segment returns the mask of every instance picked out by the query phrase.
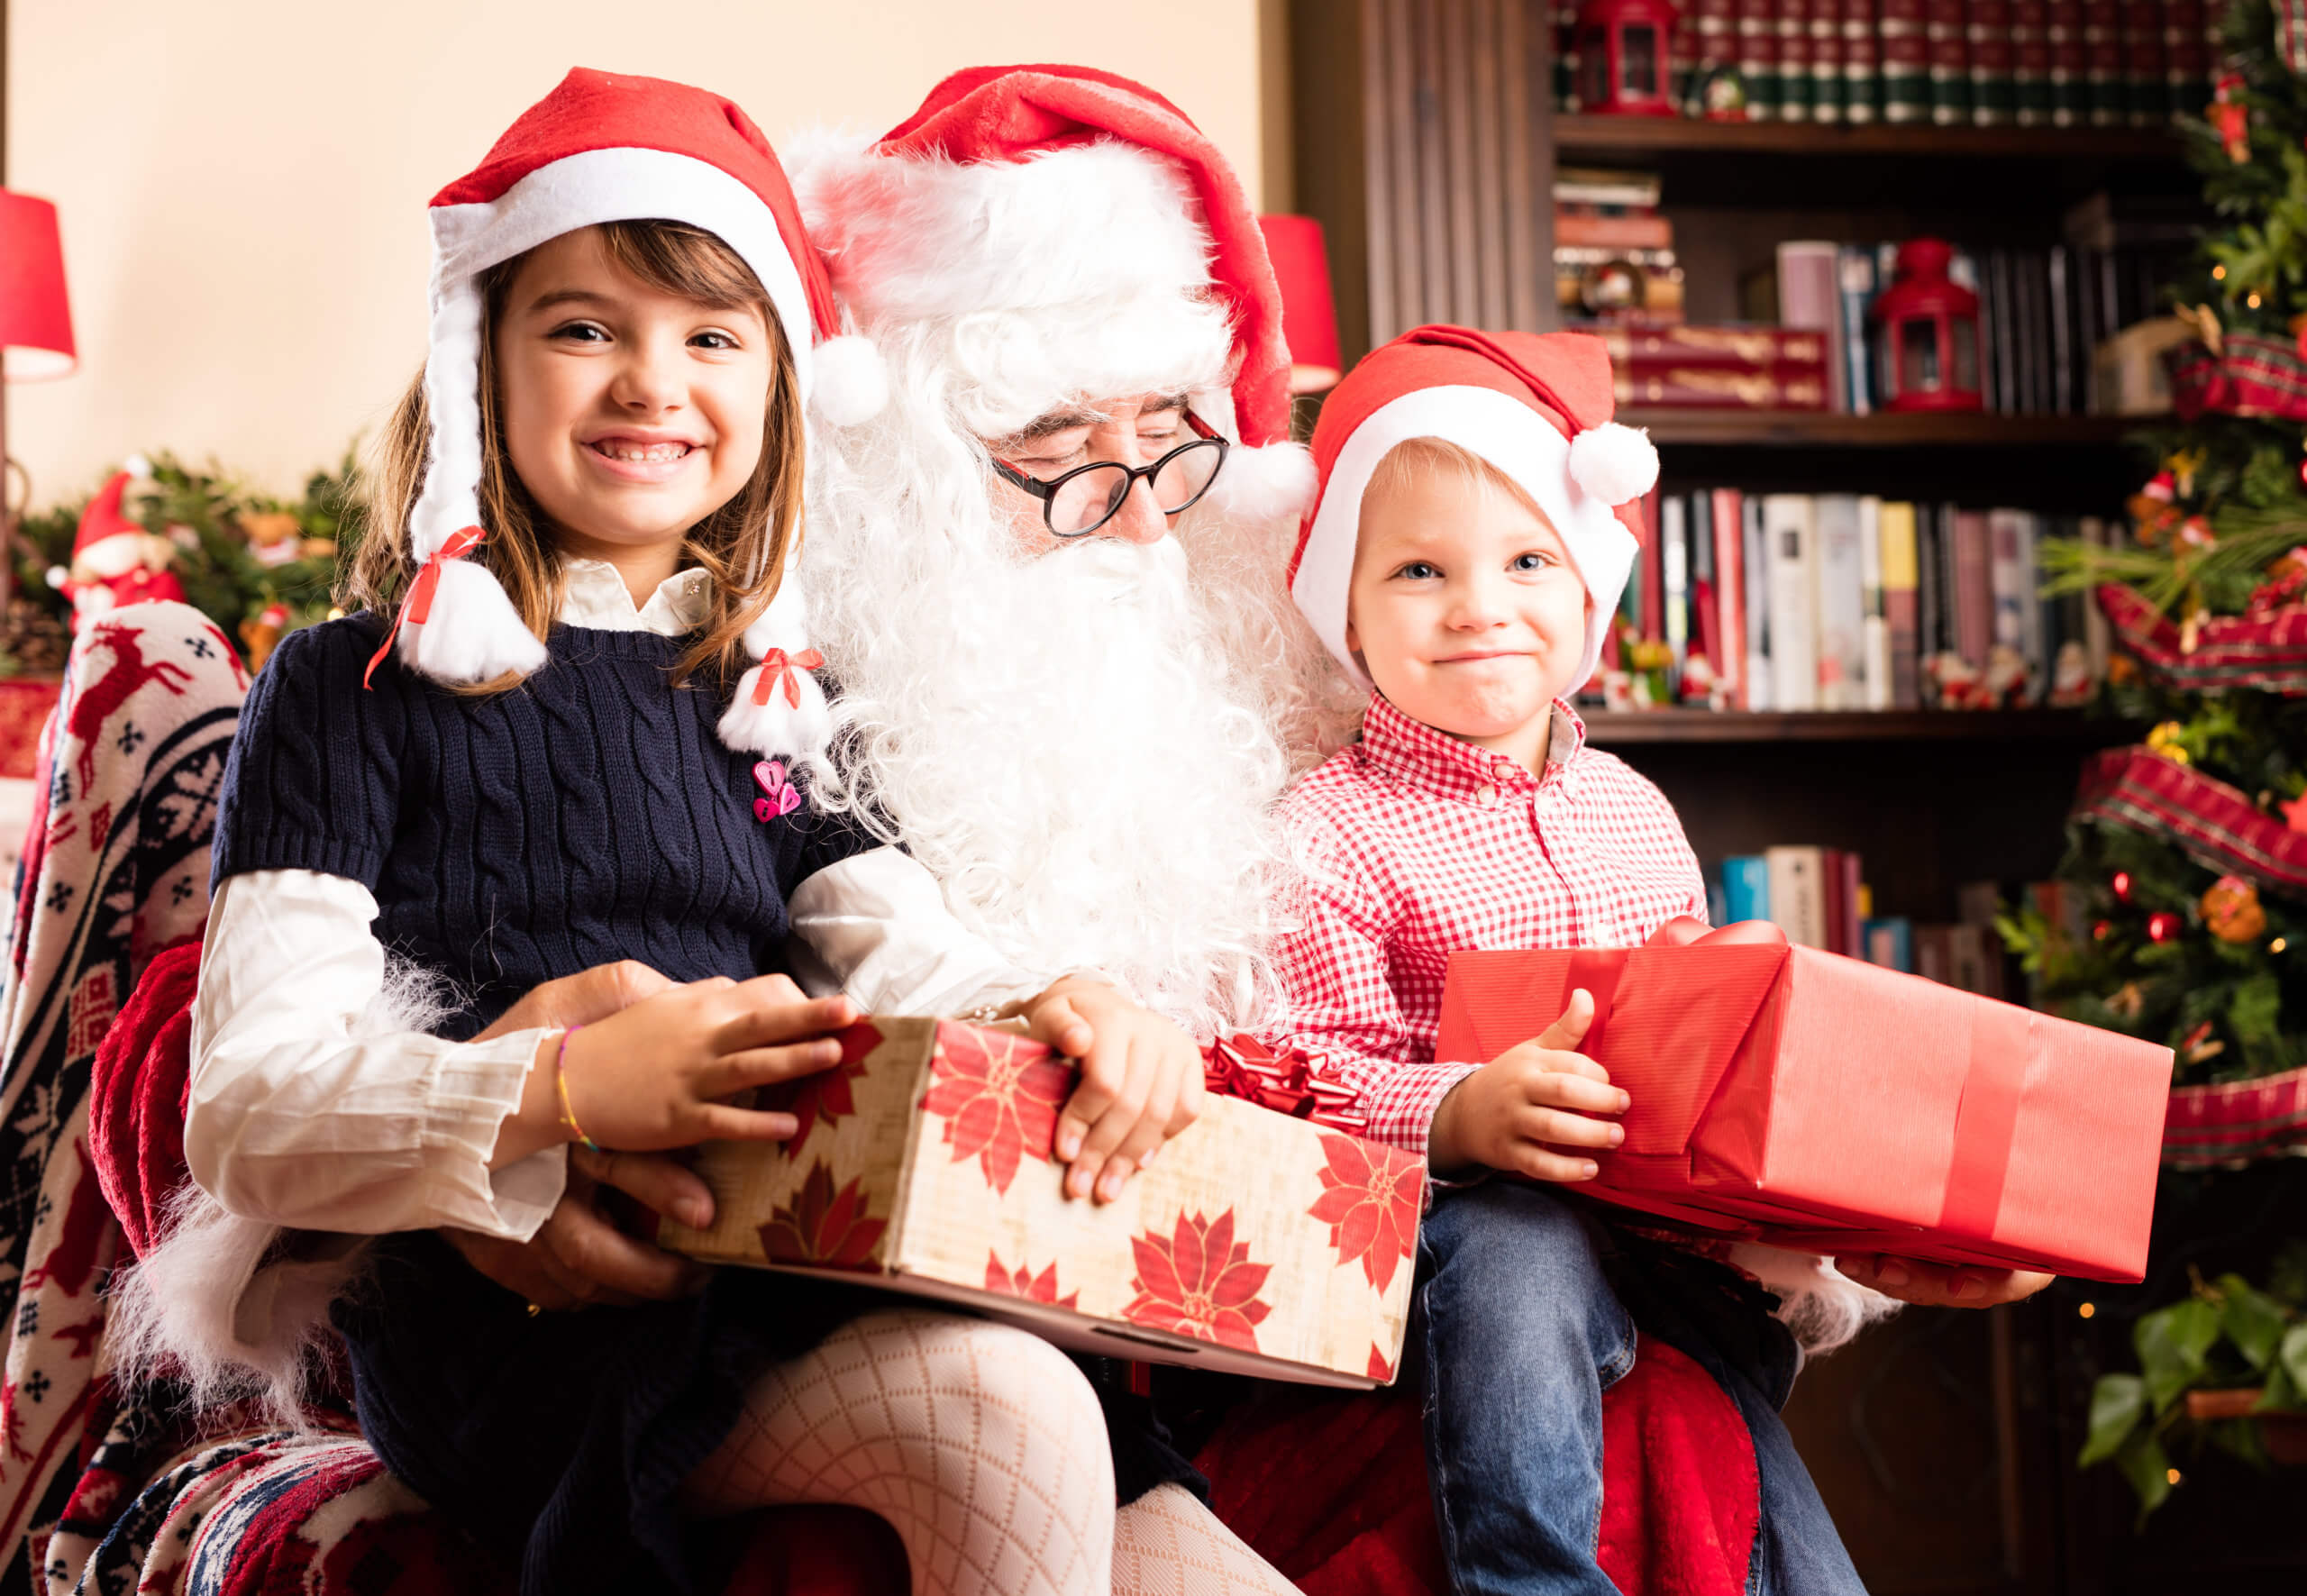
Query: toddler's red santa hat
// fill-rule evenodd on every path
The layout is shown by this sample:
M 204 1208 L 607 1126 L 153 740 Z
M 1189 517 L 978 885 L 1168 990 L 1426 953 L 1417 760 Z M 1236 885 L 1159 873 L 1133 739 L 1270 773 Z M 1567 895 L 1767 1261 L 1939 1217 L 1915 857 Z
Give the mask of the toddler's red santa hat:
M 1311 497 L 1313 477 L 1303 449 L 1290 442 L 1289 369 L 1281 295 L 1258 223 L 1237 175 L 1185 114 L 1149 87 L 1113 74 L 1071 65 L 968 68 L 940 82 L 914 114 L 867 149 L 825 152 L 796 165 L 805 208 L 841 296 L 870 333 L 874 324 L 1102 302 L 1114 307 L 1102 330 L 1117 343 L 1130 337 L 1129 306 L 1162 296 L 1212 292 L 1228 311 L 1233 332 L 1232 416 L 1208 416 L 1237 441 L 1212 495 L 1254 515 L 1295 513 Z M 1158 342 L 1175 324 L 1166 319 L 1140 330 L 1145 342 Z
M 817 388 L 819 410 L 848 418 L 882 397 L 849 383 L 836 397 L 822 391 L 828 364 L 838 364 L 837 313 L 821 261 L 811 249 L 784 172 L 763 135 L 734 104 L 702 90 L 658 79 L 578 68 L 504 132 L 479 167 L 435 195 L 430 211 L 433 245 L 426 390 L 432 431 L 428 470 L 406 531 L 420 572 L 398 620 L 398 654 L 406 665 L 440 681 L 470 684 L 541 668 L 547 650 L 524 625 L 493 573 L 467 556 L 488 534 L 479 524 L 481 273 L 552 239 L 591 224 L 633 220 L 676 221 L 712 233 L 754 272 L 785 332 L 805 399 Z M 766 752 L 806 753 L 821 748 L 831 725 L 822 693 L 805 671 L 812 665 L 798 585 L 788 582 L 744 636 L 748 651 L 764 661 L 746 674 L 719 730 L 730 745 Z
M 1579 333 L 1484 333 L 1452 325 L 1429 325 L 1410 331 L 1363 358 L 1326 400 L 1312 443 L 1321 487 L 1316 506 L 1304 521 L 1290 570 L 1291 595 L 1330 651 L 1359 681 L 1369 680 L 1345 642 L 1348 596 L 1364 491 L 1379 462 L 1395 447 L 1414 438 L 1439 438 L 1472 451 L 1525 491 L 1561 535 L 1591 598 L 1578 683 L 1591 676 L 1638 545 L 1639 500 L 1657 481 L 1658 458 L 1646 433 L 1613 422 L 1614 392 L 1607 348 L 1600 339 Z

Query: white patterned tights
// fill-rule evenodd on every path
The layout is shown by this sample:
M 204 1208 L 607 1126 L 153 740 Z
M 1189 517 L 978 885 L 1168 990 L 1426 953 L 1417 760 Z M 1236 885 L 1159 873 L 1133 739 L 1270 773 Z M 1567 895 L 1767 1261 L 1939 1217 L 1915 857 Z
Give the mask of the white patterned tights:
M 1180 1486 L 1163 1486 L 1117 1511 L 1102 1412 L 1090 1384 L 1062 1354 L 1036 1337 L 1008 1327 L 927 1312 L 898 1309 L 865 1316 L 837 1331 L 812 1352 L 771 1370 L 753 1389 L 735 1432 L 687 1482 L 689 1505 L 703 1515 L 798 1502 L 846 1504 L 871 1510 L 893 1525 L 908 1555 L 914 1596 L 1284 1596 L 1295 1590 Z

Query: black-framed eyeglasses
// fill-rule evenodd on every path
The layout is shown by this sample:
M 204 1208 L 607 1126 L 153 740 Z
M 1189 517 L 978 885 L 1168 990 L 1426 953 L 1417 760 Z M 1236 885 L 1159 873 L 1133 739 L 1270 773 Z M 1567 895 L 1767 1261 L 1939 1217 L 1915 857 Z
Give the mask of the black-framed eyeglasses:
M 1146 466 L 1132 468 L 1117 461 L 1096 461 L 1076 468 L 1045 482 L 995 455 L 991 462 L 1004 480 L 1042 502 L 1046 526 L 1054 537 L 1073 538 L 1094 533 L 1118 514 L 1139 479 L 1147 480 L 1162 515 L 1173 515 L 1189 508 L 1206 494 L 1225 461 L 1230 442 L 1189 409 L 1183 418 L 1197 436 Z

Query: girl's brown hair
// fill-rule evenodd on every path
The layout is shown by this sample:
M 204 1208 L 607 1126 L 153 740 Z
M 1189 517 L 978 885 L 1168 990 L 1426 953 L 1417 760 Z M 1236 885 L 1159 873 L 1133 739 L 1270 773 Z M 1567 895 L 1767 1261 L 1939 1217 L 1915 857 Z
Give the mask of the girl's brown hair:
M 676 685 L 701 672 L 725 684 L 748 666 L 742 634 L 771 600 L 799 533 L 806 451 L 798 383 L 788 338 L 754 273 L 727 244 L 706 231 L 666 220 L 600 223 L 596 230 L 611 261 L 650 288 L 718 308 L 754 307 L 770 328 L 773 366 L 761 459 L 748 482 L 730 501 L 692 527 L 683 539 L 682 561 L 709 572 L 711 603 L 700 636 L 674 668 Z M 479 502 L 487 537 L 474 554 L 500 581 L 524 623 L 542 639 L 560 609 L 563 580 L 561 556 L 539 508 L 510 468 L 500 415 L 493 353 L 494 331 L 525 253 L 488 269 L 479 279 L 484 303 L 479 369 L 483 452 Z M 367 472 L 365 532 L 339 586 L 338 603 L 388 615 L 417 569 L 407 544 L 406 524 L 423 487 L 430 437 L 429 414 L 421 370 L 380 437 Z M 469 690 L 483 693 L 503 690 L 519 679 L 510 675 Z

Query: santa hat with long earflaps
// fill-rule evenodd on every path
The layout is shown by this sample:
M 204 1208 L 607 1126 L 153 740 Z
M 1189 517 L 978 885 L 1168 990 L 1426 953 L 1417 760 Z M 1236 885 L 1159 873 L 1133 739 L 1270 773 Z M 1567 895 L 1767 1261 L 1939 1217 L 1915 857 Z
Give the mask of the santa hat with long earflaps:
M 1231 320 L 1235 360 L 1230 388 L 1208 418 L 1236 442 L 1210 497 L 1258 518 L 1299 513 L 1313 495 L 1313 473 L 1304 449 L 1290 441 L 1289 352 L 1283 340 L 1282 301 L 1257 219 L 1234 169 L 1184 113 L 1151 89 L 1119 76 L 1077 66 L 969 68 L 941 81 L 914 114 L 867 149 L 824 150 L 795 165 L 804 208 L 842 298 L 863 325 L 1101 302 L 1114 307 L 1103 328 L 1110 345 L 1160 342 L 1174 321 L 1129 327 L 1130 306 L 1172 296 L 1214 294 Z
M 1591 677 L 1638 547 L 1640 498 L 1657 482 L 1658 457 L 1646 433 L 1615 423 L 1612 374 L 1605 343 L 1582 333 L 1484 333 L 1449 324 L 1414 329 L 1364 357 L 1326 399 L 1312 444 L 1320 496 L 1303 523 L 1289 575 L 1293 597 L 1319 636 L 1357 681 L 1370 680 L 1345 642 L 1349 589 L 1364 492 L 1380 461 L 1396 446 L 1418 438 L 1438 438 L 1473 452 L 1526 492 L 1560 534 L 1591 596 L 1582 659 L 1573 686 Z
M 815 389 L 819 413 L 852 422 L 883 397 L 853 381 L 831 394 L 822 378 L 843 358 L 834 297 L 775 153 L 744 112 L 716 95 L 663 80 L 578 68 L 511 125 L 476 169 L 433 197 L 430 337 L 424 384 L 432 432 L 426 474 L 406 530 L 419 570 L 378 659 L 396 645 L 403 664 L 437 681 L 468 685 L 533 671 L 546 663 L 547 648 L 524 624 L 495 575 L 470 555 L 487 539 L 478 502 L 483 460 L 479 382 L 483 272 L 555 238 L 589 225 L 644 219 L 681 223 L 713 233 L 754 272 L 787 337 L 805 404 Z M 821 661 L 809 646 L 798 585 L 788 581 L 743 637 L 754 659 L 718 729 L 730 746 L 764 752 L 814 753 L 830 734 L 831 715 L 809 670 Z

